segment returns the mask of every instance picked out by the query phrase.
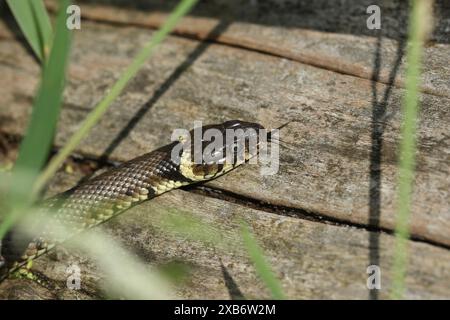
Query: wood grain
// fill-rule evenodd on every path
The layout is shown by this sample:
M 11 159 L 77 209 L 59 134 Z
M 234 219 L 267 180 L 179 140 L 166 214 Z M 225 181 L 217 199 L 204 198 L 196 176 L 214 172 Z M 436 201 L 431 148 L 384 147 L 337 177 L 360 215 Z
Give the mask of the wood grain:
M 226 22 L 217 17 L 189 16 L 176 30 L 177 36 L 171 36 L 163 43 L 77 150 L 84 157 L 125 161 L 169 142 L 174 128 L 191 128 L 195 119 L 206 124 L 238 119 L 258 122 L 271 129 L 294 119 L 280 134 L 290 148 L 281 148 L 280 170 L 275 176 L 261 176 L 259 165 L 248 165 L 207 184 L 217 195 L 217 199 L 187 191 L 176 191 L 134 209 L 105 226 L 106 230 L 147 262 L 157 265 L 180 260 L 187 262 L 195 271 L 188 283 L 176 288 L 179 296 L 193 298 L 230 298 L 220 261 L 246 297 L 268 297 L 243 251 L 219 253 L 211 246 L 168 233 L 157 225 L 156 217 L 175 208 L 206 220 L 214 232 L 229 240 L 238 229 L 234 217 L 243 217 L 251 226 L 282 282 L 287 295 L 294 298 L 345 298 L 364 299 L 369 296 L 365 283 L 367 265 L 379 264 L 383 271 L 383 288 L 379 297 L 387 298 L 390 279 L 389 273 L 394 242 L 391 233 L 395 224 L 396 156 L 401 120 L 402 83 L 404 64 L 397 51 L 400 36 L 378 42 L 364 34 L 342 34 L 292 27 L 272 26 L 249 21 Z M 418 138 L 417 169 L 412 210 L 411 229 L 414 240 L 409 242 L 410 256 L 407 298 L 449 298 L 450 231 L 450 187 L 449 94 L 448 43 L 440 42 L 426 48 Z M 84 20 L 81 31 L 76 31 L 65 99 L 55 144 L 58 149 L 76 129 L 152 34 L 148 27 L 158 27 L 165 16 L 161 11 L 148 17 L 143 12 L 112 9 L 100 11 L 91 5 L 82 12 L 90 19 L 121 23 L 117 26 Z M 12 31 L 0 24 L 0 131 L 21 136 L 25 129 L 39 75 L 39 68 Z M 76 293 L 65 290 L 55 294 L 67 298 L 95 298 L 101 295 L 97 287 L 102 273 L 79 252 L 56 261 L 47 256 L 39 260 L 38 267 L 53 279 L 63 281 L 65 266 L 74 259 L 81 264 L 87 278 L 85 291 Z M 9 281 L 0 286 L 0 297 L 8 298 L 27 286 L 20 281 Z M 52 188 L 60 192 L 76 183 L 64 174 Z M 25 297 L 47 297 L 52 294 L 32 285 Z M 376 64 L 380 71 L 371 82 Z M 138 27 L 125 26 L 131 19 Z M 395 78 L 392 86 L 385 85 Z
M 366 269 L 370 262 L 370 233 L 365 230 L 346 226 L 337 226 L 284 216 L 250 208 L 225 201 L 202 196 L 177 189 L 130 210 L 102 226 L 103 230 L 144 262 L 162 268 L 175 263 L 184 265 L 190 277 L 175 286 L 175 294 L 184 298 L 224 299 L 237 298 L 270 298 L 270 294 L 258 278 L 250 261 L 241 244 L 239 220 L 243 219 L 249 225 L 281 283 L 286 296 L 295 299 L 366 299 L 369 295 L 366 285 L 367 276 Z M 35 261 L 33 268 L 47 275 L 62 288 L 58 291 L 52 292 L 23 280 L 8 280 L 0 285 L 0 298 L 33 298 L 96 299 L 104 295 L 99 287 L 104 276 L 102 270 L 96 267 L 95 261 L 84 253 L 72 248 L 69 243 L 65 254 L 44 256 Z M 410 241 L 409 246 L 409 263 L 406 298 L 419 299 L 448 298 L 449 293 L 446 281 L 450 276 L 450 251 L 432 245 Z M 181 213 L 191 219 L 200 220 L 206 227 L 206 233 L 217 235 L 222 246 L 193 238 L 173 226 L 161 223 L 169 216 Z M 380 266 L 382 273 L 382 287 L 379 298 L 388 298 L 390 285 L 394 239 L 393 235 L 379 234 Z M 82 291 L 65 289 L 66 268 L 75 262 L 81 269 Z M 50 195 L 59 192 L 74 184 L 80 176 L 78 172 L 72 175 L 59 173 L 50 189 Z M 179 208 L 180 212 L 174 214 L 174 208 Z
M 186 39 L 170 38 L 156 53 L 79 148 L 78 152 L 96 157 L 105 153 L 115 160 L 124 161 L 167 143 L 173 128 L 192 128 L 194 120 L 201 120 L 205 123 L 214 123 L 236 118 L 259 122 L 270 129 L 291 120 L 297 120 L 281 131 L 282 139 L 291 144 L 291 149 L 282 149 L 279 174 L 272 176 L 260 176 L 258 167 L 250 166 L 212 182 L 211 186 L 274 204 L 302 209 L 327 217 L 333 217 L 348 223 L 368 224 L 371 200 L 370 178 L 373 129 L 383 130 L 379 167 L 373 170 L 381 170 L 379 226 L 393 230 L 395 219 L 396 153 L 401 117 L 400 107 L 402 91 L 362 79 L 329 71 L 292 61 L 221 45 L 210 45 Z M 74 132 L 87 113 L 111 85 L 139 48 L 151 35 L 150 31 L 133 28 L 121 28 L 85 23 L 83 32 L 76 34 L 76 38 L 64 108 L 55 144 L 60 145 Z M 450 245 L 449 178 L 449 142 L 447 134 L 449 123 L 448 98 L 423 93 L 418 134 L 418 163 L 415 187 L 411 230 L 413 235 L 446 245 Z M 3 131 L 20 134 L 24 128 L 39 69 L 16 41 L 5 41 L 0 44 L 2 54 L 1 63 L 0 116 Z M 374 109 L 379 108 L 372 96 L 376 90 L 378 100 L 389 90 L 384 119 L 379 120 L 385 128 L 373 123 Z
M 385 2 L 381 5 L 383 16 L 383 25 L 381 30 L 370 30 L 365 27 L 367 15 L 361 14 L 355 22 L 349 19 L 344 7 L 339 9 L 344 11 L 331 14 L 320 5 L 316 9 L 314 4 L 295 4 L 301 9 L 291 12 L 277 11 L 277 17 L 293 15 L 298 17 L 289 17 L 288 21 L 270 23 L 270 13 L 265 13 L 261 5 L 256 4 L 253 8 L 240 9 L 246 13 L 245 18 L 225 11 L 211 14 L 214 4 L 209 3 L 210 9 L 202 8 L 210 14 L 194 11 L 193 16 L 186 17 L 178 24 L 173 33 L 181 36 L 216 42 L 262 52 L 341 73 L 378 81 L 387 84 L 392 83 L 398 87 L 404 87 L 405 60 L 403 56 L 405 44 L 406 26 L 406 11 L 405 2 L 393 1 L 389 6 Z M 439 9 L 446 6 L 437 0 L 436 5 L 437 14 L 442 14 L 442 19 L 437 19 L 434 38 L 424 49 L 424 63 L 421 88 L 423 92 L 449 97 L 448 82 L 450 75 L 450 67 L 447 63 L 448 59 L 448 37 L 443 31 L 446 27 L 445 11 Z M 82 15 L 84 19 L 150 28 L 159 28 L 168 16 L 161 4 L 147 4 L 146 10 L 133 8 L 133 6 L 121 1 L 108 1 L 120 7 L 102 5 L 102 1 L 82 1 L 79 5 L 83 8 Z M 347 5 L 355 11 L 359 10 L 363 13 L 369 4 L 377 4 L 373 1 L 365 3 L 359 0 Z M 307 7 L 309 12 L 329 17 L 327 19 L 312 18 L 311 13 L 305 14 L 302 6 Z M 227 25 L 222 32 L 210 33 L 219 22 Z M 57 6 L 55 1 L 47 1 L 47 6 L 55 12 Z M 375 72 L 375 58 L 378 54 L 379 71 Z M 323 23 L 331 24 L 324 33 Z M 394 75 L 392 69 L 398 64 L 398 70 Z M 228 1 L 225 5 L 232 8 L 233 4 Z M 339 29 L 330 27 L 334 22 Z M 339 31 L 340 27 L 349 29 Z M 290 23 L 298 25 L 290 27 Z

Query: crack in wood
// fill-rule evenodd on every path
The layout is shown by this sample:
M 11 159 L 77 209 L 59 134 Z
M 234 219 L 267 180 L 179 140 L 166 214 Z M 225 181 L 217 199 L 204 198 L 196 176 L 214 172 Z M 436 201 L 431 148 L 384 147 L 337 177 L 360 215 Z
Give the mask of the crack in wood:
M 357 223 L 343 219 L 340 219 L 324 214 L 299 208 L 296 208 L 273 204 L 225 190 L 202 185 L 190 185 L 182 188 L 183 190 L 209 197 L 229 202 L 251 208 L 279 215 L 297 218 L 314 222 L 323 223 L 335 226 L 344 227 L 351 227 L 371 232 L 382 233 L 390 235 L 394 235 L 395 231 L 388 228 Z M 428 244 L 445 249 L 450 250 L 450 246 L 421 236 L 416 234 L 411 234 L 409 240 Z
M 341 227 L 351 227 L 371 232 L 387 234 L 393 236 L 396 232 L 389 228 L 354 222 L 345 219 L 341 219 L 318 212 L 311 211 L 301 208 L 297 208 L 274 204 L 264 201 L 246 196 L 222 189 L 201 184 L 195 184 L 187 186 L 181 188 L 182 190 L 208 197 L 229 202 L 250 208 L 275 214 L 290 217 Z M 121 161 L 116 161 L 106 158 L 100 159 L 94 156 L 90 156 L 81 153 L 71 154 L 70 159 L 74 165 L 82 166 L 85 162 L 95 163 L 96 170 L 81 179 L 80 184 L 96 174 L 99 170 L 103 170 L 115 167 L 121 164 Z M 424 243 L 448 250 L 450 250 L 450 246 L 416 234 L 411 234 L 409 240 Z M 18 143 L 22 137 L 16 135 L 0 132 L 0 137 L 12 141 L 11 148 L 18 148 Z M 59 149 L 53 146 L 50 156 L 56 154 Z
M 353 77 L 385 85 L 389 85 L 389 80 L 382 77 L 376 80 L 372 79 L 371 72 L 364 74 L 358 74 L 361 70 L 352 72 L 352 65 L 348 65 L 344 67 L 335 64 L 331 61 L 332 57 L 322 57 L 320 58 L 314 55 L 303 55 L 298 53 L 286 52 L 281 52 L 278 48 L 269 46 L 266 44 L 238 43 L 231 38 L 226 36 L 210 36 L 207 31 L 205 34 L 183 29 L 175 28 L 169 35 L 201 42 L 208 42 L 214 44 L 235 48 L 279 58 L 285 59 L 339 74 Z M 113 26 L 130 26 L 143 29 L 158 30 L 160 25 L 145 24 L 138 21 L 131 21 L 113 20 L 94 15 L 85 14 L 83 16 L 83 20 L 90 21 L 96 23 Z M 450 96 L 444 93 L 425 87 L 421 87 L 420 92 L 438 97 L 449 98 Z M 401 89 L 405 89 L 405 82 L 401 79 L 395 79 L 392 85 L 396 88 Z M 51 6 L 50 10 L 55 10 Z

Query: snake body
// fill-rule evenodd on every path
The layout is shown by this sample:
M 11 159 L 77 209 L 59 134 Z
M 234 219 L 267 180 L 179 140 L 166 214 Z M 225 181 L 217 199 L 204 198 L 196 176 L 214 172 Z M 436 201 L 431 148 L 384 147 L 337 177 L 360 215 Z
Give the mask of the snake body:
M 50 218 L 36 228 L 32 235 L 13 228 L 0 243 L 1 255 L 4 264 L 0 269 L 0 281 L 30 261 L 46 253 L 56 245 L 83 231 L 106 221 L 134 206 L 171 190 L 198 182 L 207 181 L 223 175 L 244 162 L 229 163 L 224 160 L 217 163 L 193 163 L 193 147 L 184 148 L 178 161 L 173 161 L 172 150 L 182 142 L 173 142 L 165 146 L 124 163 L 65 192 L 44 201 L 39 206 L 39 212 L 44 216 L 50 212 Z M 234 120 L 215 125 L 205 126 L 202 130 L 210 128 L 217 129 L 224 133 L 228 129 L 243 129 L 252 128 L 257 130 L 263 128 L 258 124 Z M 255 156 L 246 149 L 246 159 Z M 64 231 L 58 230 L 60 225 L 64 225 Z M 228 146 L 224 142 L 223 149 Z M 189 134 L 193 136 L 193 130 Z

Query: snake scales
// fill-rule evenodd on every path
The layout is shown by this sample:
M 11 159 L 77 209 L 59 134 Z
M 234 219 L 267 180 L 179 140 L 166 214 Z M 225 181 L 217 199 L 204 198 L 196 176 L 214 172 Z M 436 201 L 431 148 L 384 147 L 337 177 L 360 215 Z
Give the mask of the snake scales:
M 172 152 L 181 142 L 174 142 L 165 146 L 124 163 L 65 192 L 42 202 L 39 206 L 39 210 L 43 214 L 50 212 L 50 218 L 38 227 L 34 228 L 32 234 L 15 229 L 11 230 L 0 243 L 0 281 L 29 262 L 46 253 L 56 245 L 81 232 L 106 221 L 130 208 L 144 201 L 149 200 L 163 193 L 182 186 L 213 179 L 228 172 L 244 162 L 234 161 L 230 162 L 224 158 L 214 163 L 202 162 L 194 162 L 193 142 L 181 151 L 179 161 L 173 161 Z M 216 129 L 225 135 L 227 129 L 252 129 L 257 130 L 264 129 L 260 124 L 232 120 L 221 124 L 205 126 L 201 128 L 203 132 L 207 129 Z M 244 149 L 245 153 L 244 161 L 256 155 L 257 151 L 251 151 L 246 140 Z M 240 142 L 234 139 L 231 150 L 235 150 L 235 146 Z M 57 232 L 60 225 L 64 226 L 64 232 Z M 208 142 L 202 140 L 202 152 Z M 224 142 L 222 146 L 224 150 L 231 147 Z M 189 133 L 193 137 L 194 129 Z M 244 136 L 244 140 L 249 138 Z

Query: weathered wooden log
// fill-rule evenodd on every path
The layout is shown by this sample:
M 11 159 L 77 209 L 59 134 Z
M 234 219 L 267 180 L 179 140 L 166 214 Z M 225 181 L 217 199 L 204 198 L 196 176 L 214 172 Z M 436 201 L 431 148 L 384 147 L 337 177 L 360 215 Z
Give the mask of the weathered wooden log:
M 207 184 L 213 194 L 176 191 L 136 208 L 104 226 L 149 263 L 158 264 L 173 260 L 185 260 L 196 270 L 188 284 L 179 288 L 179 295 L 186 297 L 230 298 L 219 257 L 211 247 L 194 241 L 178 242 L 164 230 L 155 227 L 155 212 L 167 212 L 169 208 L 176 208 L 209 221 L 212 229 L 226 238 L 230 231 L 239 229 L 232 217 L 241 216 L 250 223 L 268 257 L 288 296 L 294 298 L 367 298 L 369 294 L 365 285 L 367 265 L 379 264 L 383 271 L 382 298 L 388 295 L 394 238 L 391 234 L 395 224 L 397 146 L 401 121 L 402 75 L 403 65 L 397 40 L 382 40 L 377 52 L 377 41 L 360 35 L 344 35 L 292 28 L 228 22 L 190 16 L 178 27 L 177 34 L 217 41 L 212 43 L 178 37 L 168 37 L 109 111 L 77 150 L 79 154 L 96 159 L 107 157 L 115 161 L 125 161 L 167 143 L 174 128 L 191 128 L 194 120 L 213 123 L 235 118 L 259 122 L 269 128 L 295 120 L 282 130 L 280 137 L 291 145 L 281 149 L 280 170 L 275 176 L 261 176 L 257 165 L 249 165 Z M 411 220 L 410 260 L 407 298 L 449 298 L 450 260 L 449 151 L 448 130 L 449 124 L 448 67 L 449 45 L 443 41 L 427 48 L 418 136 L 418 160 Z M 64 106 L 55 143 L 56 149 L 63 144 L 152 34 L 140 12 L 125 12 L 116 19 L 125 24 L 132 18 L 142 27 L 114 26 L 84 21 L 80 32 L 76 30 Z M 6 26 L 0 28 L 0 128 L 4 133 L 23 135 L 39 75 L 39 67 Z M 226 270 L 246 297 L 269 297 L 242 251 L 220 255 Z M 59 297 L 97 298 L 96 282 L 102 275 L 89 261 L 81 264 L 88 280 L 84 293 L 60 292 Z M 53 279 L 62 281 L 66 275 L 62 271 L 70 259 L 80 259 L 80 254 L 55 261 L 46 256 L 37 262 L 38 267 Z M 88 18 L 99 20 L 114 20 L 117 9 L 102 14 L 93 7 L 86 7 Z M 1 285 L 1 297 L 6 298 L 23 282 L 9 281 Z M 33 292 L 22 297 L 48 297 L 49 293 L 33 286 Z M 157 27 L 163 16 L 155 14 L 148 26 Z M 379 74 L 373 71 L 376 59 L 381 59 Z M 55 191 L 63 191 L 63 186 L 55 186 Z M 398 79 L 389 86 L 390 79 Z

